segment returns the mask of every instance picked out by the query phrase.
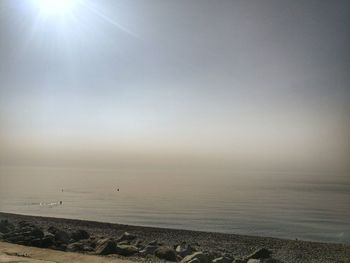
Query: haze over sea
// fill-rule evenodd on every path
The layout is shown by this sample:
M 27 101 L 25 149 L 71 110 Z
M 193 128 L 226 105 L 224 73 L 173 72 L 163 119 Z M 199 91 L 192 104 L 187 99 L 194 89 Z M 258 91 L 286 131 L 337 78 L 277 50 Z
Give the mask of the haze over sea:
M 59 217 L 138 225 L 160 227 L 267 236 L 317 241 L 350 243 L 350 225 L 349 220 L 350 184 L 345 175 L 328 173 L 322 174 L 302 173 L 218 171 L 211 169 L 202 170 L 186 168 L 182 169 L 91 169 L 40 167 L 2 167 L 0 174 L 0 211 L 45 216 Z

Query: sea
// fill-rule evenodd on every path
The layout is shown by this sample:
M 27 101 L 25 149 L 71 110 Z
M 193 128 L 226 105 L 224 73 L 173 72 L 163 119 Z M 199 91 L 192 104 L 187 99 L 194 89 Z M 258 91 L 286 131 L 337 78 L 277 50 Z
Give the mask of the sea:
M 99 168 L 17 167 L 0 167 L 0 211 L 5 212 L 32 215 L 90 220 L 105 222 L 157 227 L 206 231 L 313 241 L 350 244 L 350 179 L 348 174 L 301 172 L 244 171 L 185 168 L 177 169 L 163 168 L 119 168 L 103 169 Z

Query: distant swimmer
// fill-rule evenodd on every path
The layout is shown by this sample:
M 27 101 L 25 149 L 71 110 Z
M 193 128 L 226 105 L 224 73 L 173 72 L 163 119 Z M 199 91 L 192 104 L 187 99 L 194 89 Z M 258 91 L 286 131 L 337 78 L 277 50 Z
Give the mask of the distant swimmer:
M 119 188 L 117 190 L 119 193 Z
M 64 189 L 62 187 L 61 192 L 64 192 Z
M 64 202 L 60 201 L 59 204 L 62 205 L 62 203 Z

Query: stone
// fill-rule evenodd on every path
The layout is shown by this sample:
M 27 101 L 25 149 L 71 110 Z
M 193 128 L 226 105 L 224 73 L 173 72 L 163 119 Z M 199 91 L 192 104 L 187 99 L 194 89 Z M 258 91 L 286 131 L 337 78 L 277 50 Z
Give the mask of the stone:
M 200 260 L 197 258 L 195 258 L 190 261 L 187 263 L 200 263 Z
M 196 259 L 200 262 L 198 263 L 208 263 L 209 261 L 209 259 L 207 255 L 202 252 L 196 252 L 192 254 L 187 256 L 181 260 L 181 263 L 188 263 L 193 260 Z
M 90 238 L 90 236 L 88 232 L 84 230 L 80 230 L 82 229 L 76 231 L 71 234 L 71 238 L 76 241 L 77 241 Z
M 96 247 L 96 254 L 101 255 L 105 255 L 112 254 L 116 253 L 116 244 L 113 240 L 106 238 L 107 239 L 99 240 Z
M 47 248 L 53 245 L 55 240 L 54 236 L 52 235 L 47 235 L 43 237 L 42 240 L 42 248 Z
M 232 263 L 233 259 L 225 256 L 224 257 L 214 258 L 216 259 L 212 260 L 212 263 Z
M 126 232 L 116 241 L 118 242 L 127 241 L 131 241 L 135 239 L 136 237 L 136 236 L 127 232 Z
M 119 245 L 119 243 L 116 247 L 116 254 L 118 254 L 124 256 L 130 256 L 138 252 L 139 251 L 138 248 L 132 245 Z
M 246 262 L 249 263 L 261 263 L 263 262 L 259 259 L 250 259 Z
M 159 245 L 157 240 L 152 240 L 152 241 L 148 243 L 148 245 L 153 246 L 158 246 Z
M 64 244 L 68 244 L 70 240 L 70 237 L 68 233 L 64 231 L 60 230 L 59 230 L 55 233 L 54 238 L 55 236 L 55 241 L 58 243 Z
M 93 248 L 89 245 L 83 242 L 76 242 L 69 244 L 67 247 L 67 251 L 73 252 L 77 252 L 81 251 L 88 252 L 93 251 Z
M 181 256 L 181 257 L 185 257 L 193 253 L 194 251 L 195 253 L 195 249 L 191 246 L 189 244 L 188 246 L 185 242 L 181 244 L 176 246 L 175 250 L 177 254 Z
M 55 233 L 59 231 L 59 229 L 53 226 L 50 226 L 47 231 L 52 234 L 57 234 Z
M 29 235 L 37 238 L 43 238 L 44 236 L 44 232 L 40 229 L 36 227 L 35 227 L 30 231 Z
M 266 259 L 262 262 L 267 263 L 281 263 L 283 262 L 277 259 L 271 258 L 267 258 L 269 259 Z
M 174 249 L 166 246 L 161 246 L 156 249 L 154 253 L 158 258 L 163 259 L 169 261 L 176 261 L 177 259 L 176 253 Z
M 4 234 L 8 233 L 14 229 L 16 227 L 7 220 L 1 220 L 0 223 L 0 232 Z
M 246 257 L 246 259 L 263 259 L 270 258 L 272 253 L 272 252 L 267 249 L 263 248 L 261 248 L 255 251 L 251 254 Z
M 148 245 L 143 249 L 138 252 L 143 256 L 150 255 L 150 254 L 154 254 L 155 250 L 159 247 L 155 245 Z

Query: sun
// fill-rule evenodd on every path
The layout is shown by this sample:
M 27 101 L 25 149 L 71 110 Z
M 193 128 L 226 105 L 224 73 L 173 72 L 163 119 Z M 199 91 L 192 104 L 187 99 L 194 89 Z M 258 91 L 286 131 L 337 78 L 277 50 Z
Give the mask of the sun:
M 73 12 L 76 7 L 77 7 L 79 0 L 33 0 L 33 4 L 34 4 L 36 8 L 38 8 L 40 13 L 45 16 L 62 15 L 66 15 Z

